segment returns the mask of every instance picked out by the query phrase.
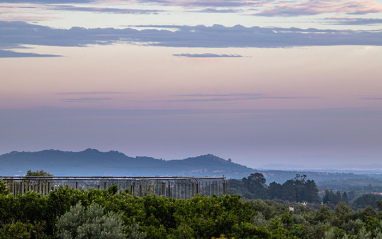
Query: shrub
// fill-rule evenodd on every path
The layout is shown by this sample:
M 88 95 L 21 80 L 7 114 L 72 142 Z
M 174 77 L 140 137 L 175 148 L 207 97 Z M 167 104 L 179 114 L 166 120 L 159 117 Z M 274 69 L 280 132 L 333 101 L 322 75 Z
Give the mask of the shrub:
M 61 216 L 58 220 L 57 226 L 58 232 L 58 237 L 66 239 L 73 238 L 79 239 L 86 238 L 95 238 L 93 239 L 110 238 L 117 239 L 122 238 L 126 238 L 125 229 L 121 217 L 123 216 L 120 214 L 116 214 L 112 212 L 105 214 L 103 207 L 93 202 L 86 211 L 79 201 L 75 206 L 72 206 L 68 212 Z
M 9 194 L 9 190 L 8 186 L 4 180 L 0 179 L 0 195 L 4 195 Z

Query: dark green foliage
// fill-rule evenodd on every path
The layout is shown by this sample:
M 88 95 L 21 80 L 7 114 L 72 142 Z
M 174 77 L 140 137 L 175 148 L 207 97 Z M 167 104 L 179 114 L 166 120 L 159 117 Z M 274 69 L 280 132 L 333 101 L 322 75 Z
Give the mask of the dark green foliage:
M 118 191 L 118 186 L 114 184 L 107 189 L 110 194 L 116 194 Z
M 49 173 L 44 171 L 45 170 L 39 170 L 41 171 L 36 170 L 35 172 L 30 170 L 28 170 L 25 176 L 53 176 L 53 175 Z
M 329 204 L 333 205 L 333 206 L 338 204 L 340 201 L 344 201 L 342 198 L 341 194 L 338 190 L 337 192 L 330 191 L 326 189 L 325 192 L 325 194 L 322 200 L 324 204 Z
M 38 238 L 40 239 L 51 238 L 43 232 L 43 228 L 45 227 L 45 223 L 44 222 L 40 222 L 33 224 L 29 223 L 16 222 L 9 224 L 5 224 L 0 230 L 0 238 L 2 239 L 6 239 L 10 238 L 15 239 L 21 239 Z
M 348 201 L 348 197 L 347 192 L 344 192 L 342 196 L 342 201 L 346 203 L 347 204 L 349 200 Z
M 29 224 L 27 224 L 20 222 L 14 222 L 16 223 L 8 224 L 4 225 L 2 229 L 0 231 L 0 238 L 4 238 L 27 239 L 31 238 L 32 230 L 32 225 L 28 223 Z
M 253 173 L 249 175 L 248 178 L 243 178 L 243 180 L 242 180 L 245 186 L 249 191 L 250 193 L 254 193 L 258 190 L 264 187 L 264 185 L 266 181 L 263 174 L 261 173 Z
M 345 223 L 352 219 L 355 212 L 348 206 L 347 205 L 347 204 L 343 202 L 339 202 L 336 207 L 335 210 L 335 214 L 341 222 L 345 222 Z
M 380 195 L 370 194 L 367 194 L 363 195 L 354 200 L 353 205 L 353 207 L 358 209 L 360 208 L 364 208 L 369 205 L 370 206 L 375 209 L 377 208 L 377 202 L 378 200 L 382 200 L 382 196 Z
M 255 173 L 248 176 L 248 178 L 243 178 L 241 182 L 238 180 L 231 180 L 231 184 L 232 192 L 242 195 L 247 199 L 278 199 L 291 202 L 299 202 L 318 203 L 321 201 L 319 196 L 317 187 L 316 183 L 312 180 L 306 180 L 306 175 L 299 176 L 301 175 L 297 174 L 295 178 L 288 180 L 282 184 L 274 182 L 270 183 L 269 186 L 265 185 L 266 181 L 262 173 Z
M 125 192 L 115 193 L 115 190 L 99 190 L 79 191 L 67 188 L 60 188 L 45 197 L 33 192 L 29 192 L 22 196 L 0 195 L 0 238 L 54 238 L 58 236 L 65 238 L 65 230 L 70 237 L 85 238 L 95 238 L 99 237 L 106 238 L 113 233 L 118 233 L 113 238 L 149 239 L 166 238 L 220 238 L 224 234 L 226 238 L 247 239 L 260 238 L 378 238 L 382 233 L 380 214 L 374 210 L 371 206 L 355 211 L 344 202 L 340 202 L 332 209 L 328 206 L 323 206 L 318 210 L 299 204 L 295 204 L 295 212 L 289 212 L 288 205 L 274 200 L 244 200 L 238 195 L 215 197 L 206 197 L 198 195 L 187 200 L 180 200 L 153 195 L 142 197 L 135 197 Z M 300 176 L 297 180 L 290 180 L 292 185 L 304 188 L 308 181 Z M 299 193 L 296 189 L 296 197 L 300 197 Z M 104 235 L 102 231 L 111 232 Z M 114 231 L 114 226 L 120 229 Z
M 128 230 L 129 234 L 128 239 L 142 239 L 146 238 L 147 234 L 147 233 L 139 231 L 139 223 L 136 222 L 134 218 L 133 221 L 131 225 L 129 226 Z
M 8 186 L 4 180 L 0 179 L 0 195 L 4 195 L 9 194 L 9 190 Z

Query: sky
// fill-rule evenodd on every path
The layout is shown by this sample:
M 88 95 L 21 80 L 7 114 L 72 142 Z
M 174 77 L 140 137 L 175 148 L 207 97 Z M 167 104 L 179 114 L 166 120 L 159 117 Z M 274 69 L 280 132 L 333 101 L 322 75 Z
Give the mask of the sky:
M 332 167 L 340 165 L 373 165 L 382 161 L 382 0 L 261 0 L 257 1 L 223 0 L 0 0 L 0 154 L 16 151 L 37 151 L 47 149 L 79 151 L 92 147 L 101 151 L 117 150 L 129 156 L 147 156 L 166 159 L 182 159 L 210 153 L 250 167 L 274 164 L 294 165 L 308 167 Z

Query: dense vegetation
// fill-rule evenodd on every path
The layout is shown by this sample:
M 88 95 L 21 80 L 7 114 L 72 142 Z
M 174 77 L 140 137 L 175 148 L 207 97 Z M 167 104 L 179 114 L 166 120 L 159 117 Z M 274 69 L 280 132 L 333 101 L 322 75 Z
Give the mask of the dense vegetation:
M 361 238 L 382 238 L 382 219 L 381 203 L 377 202 L 377 212 L 370 206 L 358 211 L 353 210 L 343 202 L 339 202 L 333 211 L 327 206 L 323 206 L 318 210 L 300 205 L 294 212 L 289 212 L 288 205 L 269 200 L 244 200 L 237 195 L 207 198 L 199 195 L 187 200 L 179 200 L 152 195 L 141 198 L 132 196 L 127 192 L 118 193 L 116 188 L 112 187 L 107 190 L 99 190 L 79 191 L 67 188 L 60 188 L 45 197 L 33 192 L 29 192 L 22 196 L 13 197 L 9 195 L 4 184 L 0 183 L 1 192 L 0 199 L 0 238 L 96 238 L 99 234 L 104 238 L 223 238 L 223 234 L 228 238 Z
M 128 238 L 132 239 L 159 238 L 294 238 L 382 238 L 382 196 L 367 194 L 352 199 L 352 207 L 348 206 L 351 195 L 337 191 L 326 190 L 322 200 L 318 195 L 317 186 L 313 180 L 307 180 L 305 175 L 298 175 L 282 184 L 272 182 L 268 186 L 262 173 L 254 173 L 241 180 L 231 180 L 232 190 L 245 195 L 245 198 L 237 195 L 210 198 L 199 195 L 187 200 L 180 200 L 152 195 L 141 198 L 130 195 L 128 191 L 119 192 L 115 184 L 106 190 L 97 190 L 81 191 L 61 187 L 45 197 L 32 191 L 22 196 L 12 197 L 4 181 L 0 180 L 0 238 L 77 238 Z M 34 172 L 29 170 L 26 176 L 53 176 L 42 170 Z M 294 205 L 295 211 L 289 211 L 289 205 Z M 298 202 L 309 202 L 307 207 Z M 321 206 L 322 201 L 325 205 Z
M 355 210 L 362 209 L 370 205 L 375 210 L 377 207 L 376 201 L 382 201 L 382 195 L 374 194 L 374 191 L 367 191 L 363 190 L 359 191 L 348 191 L 330 190 L 326 188 L 324 191 L 319 192 L 316 183 L 312 180 L 307 180 L 307 176 L 298 174 L 292 179 L 288 180 L 282 184 L 273 182 L 268 185 L 262 173 L 254 173 L 240 180 L 232 179 L 230 180 L 231 188 L 231 193 L 239 195 L 247 199 L 270 199 L 287 205 L 288 204 L 307 202 L 312 207 L 318 209 L 320 208 L 322 203 L 333 210 L 339 202 L 344 202 Z
M 301 202 L 318 203 L 321 201 L 319 197 L 318 192 L 317 186 L 313 180 L 306 180 L 306 175 L 302 175 L 297 174 L 295 178 L 288 180 L 282 184 L 277 183 L 273 182 L 266 186 L 266 179 L 262 173 L 251 173 L 248 177 L 241 180 L 231 180 L 231 187 L 232 193 L 236 194 L 241 195 L 248 199 L 278 199 L 291 202 Z

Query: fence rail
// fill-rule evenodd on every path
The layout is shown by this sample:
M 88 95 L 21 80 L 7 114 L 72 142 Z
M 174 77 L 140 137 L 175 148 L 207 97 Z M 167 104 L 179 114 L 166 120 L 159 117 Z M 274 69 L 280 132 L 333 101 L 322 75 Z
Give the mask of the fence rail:
M 117 185 L 119 191 L 127 191 L 131 194 L 139 197 L 156 194 L 156 195 L 179 199 L 186 199 L 198 194 L 209 196 L 215 195 L 220 196 L 229 193 L 228 184 L 224 176 L 222 177 L 116 177 L 94 176 L 87 177 L 83 176 L 25 176 L 21 177 L 17 176 L 0 176 L 7 184 L 11 193 L 15 196 L 24 194 L 29 191 L 34 191 L 43 195 L 47 195 L 51 190 L 56 190 L 60 187 L 67 187 L 79 190 L 100 189 L 107 189 L 113 184 Z

